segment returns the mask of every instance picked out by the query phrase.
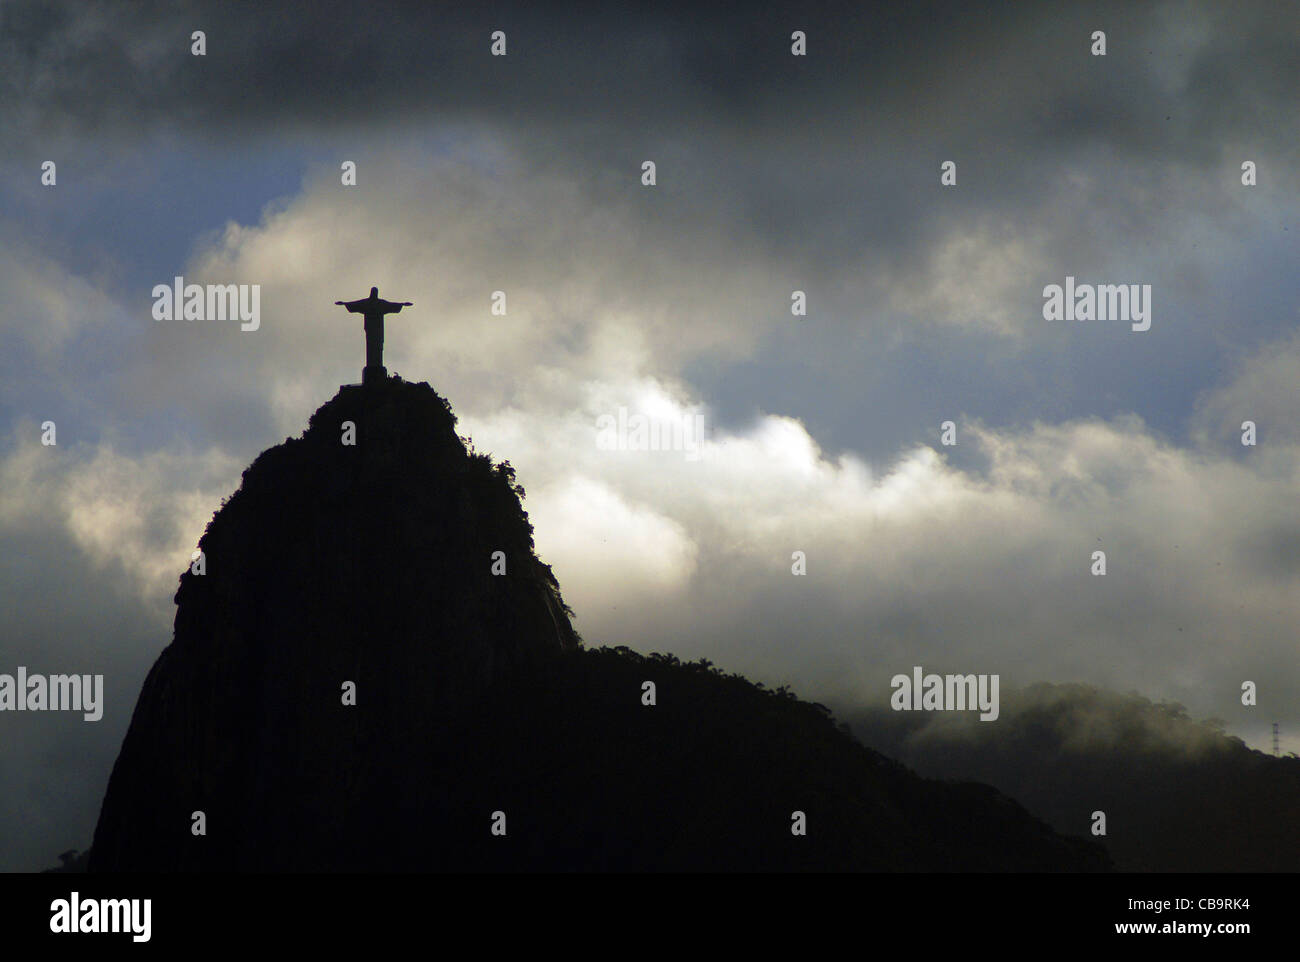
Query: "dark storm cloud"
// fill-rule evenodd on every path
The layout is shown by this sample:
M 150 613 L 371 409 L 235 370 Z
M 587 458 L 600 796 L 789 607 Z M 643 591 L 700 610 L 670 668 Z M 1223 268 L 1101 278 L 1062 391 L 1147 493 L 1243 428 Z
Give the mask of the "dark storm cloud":
M 891 10 L 856 3 L 805 5 L 756 4 L 723 13 L 660 5 L 560 14 L 546 8 L 384 2 L 351 5 L 160 3 L 105 6 L 18 0 L 3 10 L 4 110 L 41 126 L 100 133 L 158 124 L 245 133 L 296 123 L 315 127 L 406 117 L 554 124 L 592 122 L 622 128 L 693 123 L 740 129 L 816 131 L 820 137 L 857 139 L 865 130 L 913 134 L 980 131 L 995 160 L 1018 141 L 1067 150 L 1102 141 L 1145 152 L 1211 155 L 1221 141 L 1238 133 L 1296 150 L 1284 122 L 1295 118 L 1294 92 L 1300 84 L 1295 44 L 1300 27 L 1273 4 L 1146 6 L 1092 4 L 1085 13 L 1044 5 L 973 10 L 968 3 L 902 4 Z M 1088 34 L 1106 29 L 1109 47 L 1105 61 L 1088 55 Z M 489 34 L 498 28 L 508 33 L 509 57 L 489 57 Z M 809 34 L 807 58 L 788 55 L 793 29 Z M 207 56 L 190 56 L 190 33 L 206 31 Z
M 1275 5 L 1146 7 L 1118 4 L 1065 12 L 1051 4 L 973 11 L 968 4 L 753 6 L 726 12 L 627 6 L 578 14 L 495 5 L 363 4 L 343 9 L 306 4 L 136 4 L 126 9 L 20 2 L 4 8 L 1 38 L 0 125 L 18 132 L 23 165 L 48 155 L 54 144 L 137 142 L 151 131 L 207 143 L 225 163 L 269 137 L 342 144 L 365 156 L 356 128 L 372 129 L 381 147 L 395 130 L 440 129 L 452 123 L 482 126 L 514 141 L 536 166 L 561 168 L 584 180 L 593 197 L 623 191 L 627 180 L 613 175 L 653 156 L 663 169 L 659 199 L 665 217 L 708 217 L 735 232 L 765 239 L 803 277 L 856 271 L 865 257 L 874 275 L 911 274 L 908 283 L 925 284 L 916 260 L 957 220 L 988 214 L 1033 226 L 1035 216 L 1070 217 L 1078 229 L 1053 238 L 1044 253 L 1060 262 L 1104 257 L 1110 235 L 1159 240 L 1171 210 L 1225 216 L 1229 202 L 1220 187 L 1234 176 L 1241 150 L 1294 167 L 1299 27 L 1278 18 Z M 935 197 L 938 163 L 957 159 L 963 189 Z M 1092 29 L 1107 30 L 1108 55 L 1098 59 L 1087 52 Z M 508 57 L 489 56 L 490 34 L 500 28 L 508 36 Z M 792 30 L 808 33 L 809 56 L 790 56 Z M 190 56 L 193 30 L 207 34 L 207 56 Z M 859 303 L 879 296 L 865 283 L 844 298 Z M 1080 167 L 1094 175 L 1082 188 L 1067 182 Z M 1082 191 L 1086 202 L 1069 207 L 1063 199 Z

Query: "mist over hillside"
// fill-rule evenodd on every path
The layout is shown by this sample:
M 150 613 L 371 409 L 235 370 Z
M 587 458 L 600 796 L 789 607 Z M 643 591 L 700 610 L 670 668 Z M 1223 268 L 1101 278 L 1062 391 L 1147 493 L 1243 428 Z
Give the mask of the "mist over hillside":
M 1099 838 L 1121 871 L 1297 871 L 1300 867 L 1300 758 L 1267 756 L 1224 733 L 1218 721 L 1196 721 L 1177 703 L 1155 703 L 1137 694 L 1120 694 L 1089 686 L 1044 684 L 1004 691 L 998 720 L 987 724 L 960 712 L 922 713 L 881 710 L 859 711 L 848 720 L 856 736 L 928 777 L 977 780 L 997 787 L 1063 833 L 1089 833 L 1095 811 L 1105 812 L 1106 835 Z

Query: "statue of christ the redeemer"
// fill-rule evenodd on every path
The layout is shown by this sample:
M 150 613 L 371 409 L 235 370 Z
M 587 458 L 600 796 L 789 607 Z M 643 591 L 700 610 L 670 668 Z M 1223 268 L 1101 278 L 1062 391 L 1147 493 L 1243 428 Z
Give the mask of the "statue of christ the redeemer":
M 379 298 L 377 288 L 372 287 L 368 298 L 348 302 L 336 301 L 336 305 L 345 306 L 349 312 L 363 314 L 366 339 L 366 364 L 363 370 L 363 385 L 385 380 L 388 374 L 382 364 L 384 329 L 384 314 L 399 313 L 404 306 L 413 306 L 411 302 L 390 302 Z

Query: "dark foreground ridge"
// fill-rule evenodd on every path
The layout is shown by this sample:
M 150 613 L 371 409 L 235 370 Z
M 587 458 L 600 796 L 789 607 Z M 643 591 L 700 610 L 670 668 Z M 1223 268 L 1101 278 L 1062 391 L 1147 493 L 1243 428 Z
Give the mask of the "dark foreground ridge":
M 91 871 L 535 870 L 1105 870 L 1104 850 L 1086 840 L 1062 837 L 987 785 L 929 782 L 854 741 L 823 709 L 700 664 L 617 649 L 583 649 L 551 572 L 534 555 L 532 533 L 511 468 L 465 449 L 448 404 L 428 386 L 393 379 L 364 388 L 345 387 L 313 416 L 307 433 L 259 455 L 200 541 L 207 573 L 181 576 L 174 639 L 150 670 L 108 786 L 90 857 Z M 642 705 L 643 682 L 656 682 L 657 705 Z M 806 814 L 807 835 L 791 834 L 794 811 Z M 343 704 L 344 682 L 356 683 L 356 706 Z M 341 443 L 347 420 L 355 424 L 356 445 Z M 491 573 L 497 551 L 505 552 L 506 574 Z M 195 812 L 204 813 L 206 835 L 192 834 Z M 504 813 L 506 835 L 492 834 L 495 812 Z

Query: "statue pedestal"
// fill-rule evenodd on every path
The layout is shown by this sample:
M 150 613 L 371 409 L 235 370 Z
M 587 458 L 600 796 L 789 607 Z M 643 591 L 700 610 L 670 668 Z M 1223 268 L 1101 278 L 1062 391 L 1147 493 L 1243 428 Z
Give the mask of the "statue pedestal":
M 362 382 L 363 386 L 367 386 L 380 384 L 386 381 L 388 377 L 386 368 L 382 366 L 368 365 L 363 368 L 363 375 Z

